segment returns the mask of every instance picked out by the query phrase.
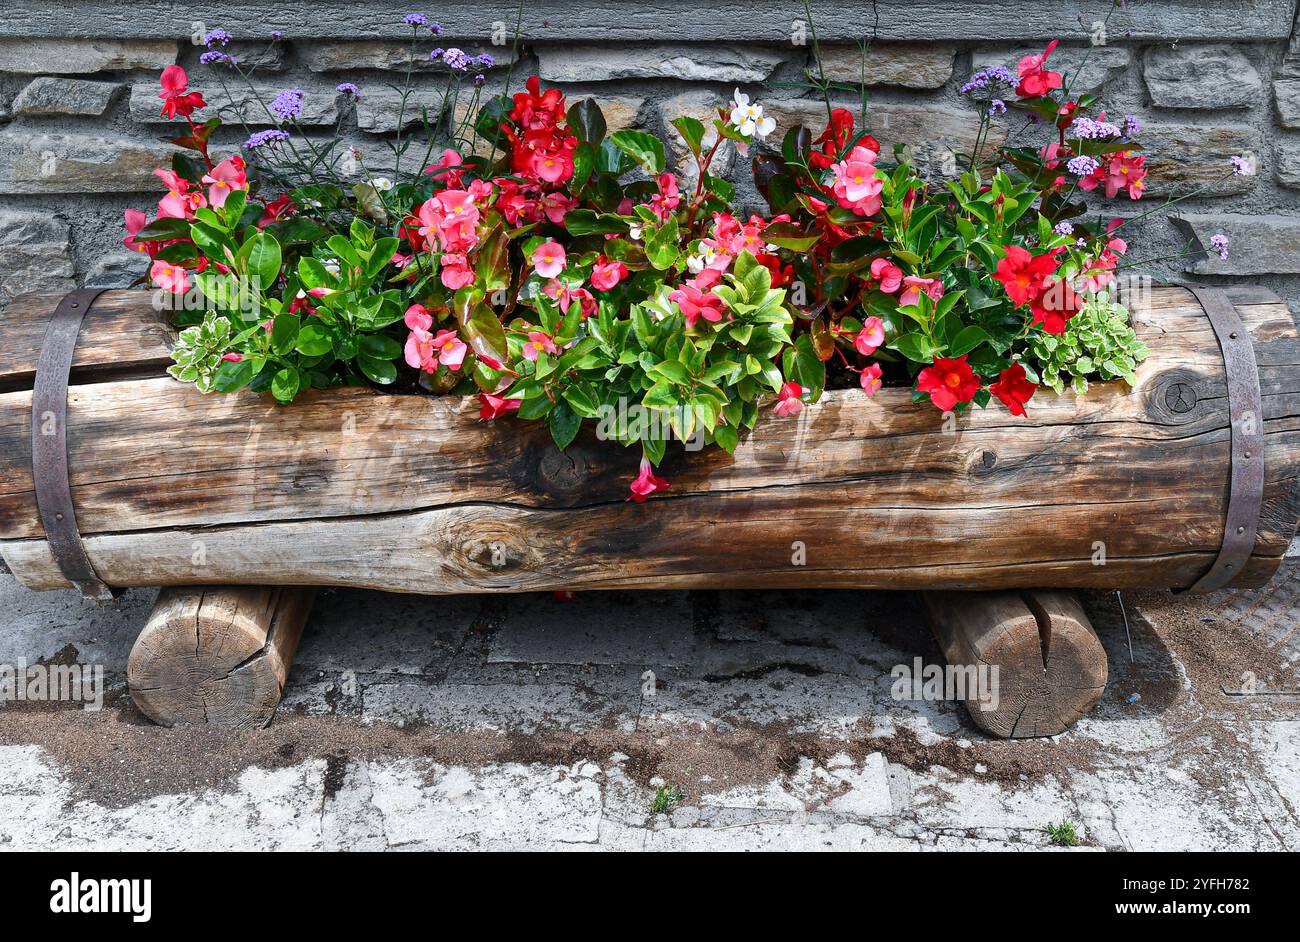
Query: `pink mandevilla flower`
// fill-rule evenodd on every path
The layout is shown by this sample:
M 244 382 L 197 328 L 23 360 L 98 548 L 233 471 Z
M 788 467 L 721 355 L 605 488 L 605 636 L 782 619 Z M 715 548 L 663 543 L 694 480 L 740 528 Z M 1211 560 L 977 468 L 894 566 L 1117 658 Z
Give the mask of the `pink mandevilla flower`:
M 801 399 L 804 391 L 800 384 L 793 382 L 787 382 L 782 386 L 778 396 L 778 400 L 773 410 L 775 415 L 784 417 L 797 415 L 803 411 L 804 405 Z
M 643 458 L 640 463 L 639 473 L 630 486 L 631 494 L 626 500 L 640 503 L 644 502 L 649 495 L 658 491 L 667 490 L 670 486 L 668 481 L 655 475 L 653 467 L 648 459 Z

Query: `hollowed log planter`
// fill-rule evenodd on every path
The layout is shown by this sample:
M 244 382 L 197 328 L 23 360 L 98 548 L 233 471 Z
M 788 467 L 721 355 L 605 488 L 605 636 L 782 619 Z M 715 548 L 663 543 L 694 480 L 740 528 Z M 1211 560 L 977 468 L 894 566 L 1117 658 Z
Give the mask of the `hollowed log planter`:
M 1219 295 L 1162 287 L 1130 302 L 1136 329 L 1152 350 L 1131 388 L 1121 382 L 1094 386 L 1086 396 L 1037 394 L 1025 419 L 998 406 L 949 420 L 900 389 L 831 391 L 795 419 L 766 416 L 735 452 L 671 450 L 660 471 L 672 488 L 641 505 L 625 502 L 640 454 L 597 439 L 589 428 L 562 454 L 544 427 L 511 419 L 484 424 L 476 399 L 389 395 L 364 388 L 313 392 L 287 407 L 251 394 L 206 396 L 164 375 L 172 334 L 144 291 L 107 291 L 89 306 L 68 366 L 50 351 L 78 335 L 52 295 L 19 298 L 0 321 L 0 554 L 22 585 L 107 594 L 107 586 L 239 586 L 165 593 L 132 655 L 128 678 L 141 709 L 161 722 L 265 723 L 276 705 L 311 599 L 308 589 L 269 595 L 248 586 L 349 586 L 425 594 L 572 589 L 788 587 L 983 590 L 1261 585 L 1277 570 L 1295 530 L 1300 502 L 1300 345 L 1293 316 L 1270 292 L 1244 286 Z M 999 736 L 1059 733 L 1102 694 L 1106 657 L 1080 608 L 1057 597 L 1003 592 L 933 596 L 927 608 L 948 659 L 1002 664 L 1005 697 L 999 713 L 972 713 L 978 725 Z

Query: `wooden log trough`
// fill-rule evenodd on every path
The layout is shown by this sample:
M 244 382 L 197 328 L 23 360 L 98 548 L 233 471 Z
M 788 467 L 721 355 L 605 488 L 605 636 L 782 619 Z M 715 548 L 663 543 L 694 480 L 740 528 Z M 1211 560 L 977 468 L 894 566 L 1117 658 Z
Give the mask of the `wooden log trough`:
M 287 408 L 266 397 L 207 395 L 165 376 L 172 333 L 146 291 L 107 291 L 90 300 L 72 356 L 65 421 L 53 424 L 66 440 L 66 515 L 38 513 L 32 449 L 49 450 L 32 418 L 38 366 L 60 297 L 31 295 L 14 300 L 0 321 L 0 553 L 18 581 L 33 589 L 106 586 L 345 586 L 428 594 L 566 589 L 809 588 L 964 590 L 1259 586 L 1276 570 L 1295 531 L 1300 500 L 1300 341 L 1288 307 L 1266 290 L 1243 285 L 1220 298 L 1236 320 L 1210 317 L 1201 295 L 1182 287 L 1158 288 L 1130 301 L 1136 331 L 1152 350 L 1133 385 L 1097 384 L 1084 396 L 1038 392 L 1025 419 L 995 407 L 952 419 L 912 402 L 907 389 L 831 391 L 796 418 L 767 417 L 735 453 L 671 449 L 659 472 L 673 486 L 642 505 L 625 501 L 639 456 L 586 430 L 561 454 L 543 427 L 514 420 L 479 421 L 477 399 L 394 395 L 360 388 L 311 392 Z M 950 624 L 941 630 L 969 636 L 951 650 L 995 649 L 973 628 Z M 1258 397 L 1241 378 L 1253 350 Z

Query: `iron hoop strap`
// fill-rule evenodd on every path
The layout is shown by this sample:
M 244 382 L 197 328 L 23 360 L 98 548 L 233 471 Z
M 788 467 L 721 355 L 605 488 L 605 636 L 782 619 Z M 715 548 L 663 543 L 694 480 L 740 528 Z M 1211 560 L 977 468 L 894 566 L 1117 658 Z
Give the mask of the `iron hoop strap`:
M 61 299 L 47 328 L 34 379 L 32 397 L 32 468 L 37 508 L 52 555 L 61 572 L 77 587 L 85 598 L 100 602 L 111 601 L 115 592 L 100 579 L 87 555 L 77 523 L 71 495 L 67 447 L 67 393 L 74 350 L 85 315 L 104 288 L 72 291 Z
M 1188 285 L 1205 310 L 1220 346 L 1226 374 L 1231 442 L 1231 462 L 1229 495 L 1222 546 L 1214 563 L 1188 591 L 1202 592 L 1223 588 L 1241 573 L 1253 552 L 1262 508 L 1265 475 L 1264 454 L 1264 415 L 1257 363 L 1250 335 L 1226 292 L 1220 288 Z

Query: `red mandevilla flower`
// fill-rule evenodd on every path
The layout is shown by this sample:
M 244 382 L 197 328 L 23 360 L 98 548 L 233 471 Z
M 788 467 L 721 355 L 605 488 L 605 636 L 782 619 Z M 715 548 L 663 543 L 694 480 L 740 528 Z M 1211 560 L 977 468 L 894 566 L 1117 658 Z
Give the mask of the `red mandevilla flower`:
M 670 485 L 668 481 L 653 474 L 653 467 L 648 459 L 643 458 L 640 463 L 640 471 L 637 477 L 630 485 L 631 494 L 626 500 L 638 503 L 644 502 L 649 495 L 656 492 L 669 489 Z
M 994 277 L 1003 284 L 1012 302 L 1019 308 L 1041 294 L 1047 281 L 1056 270 L 1057 263 L 1054 257 L 1048 254 L 1036 256 L 1020 246 L 1005 246 L 1005 257 L 998 263 Z
M 967 361 L 967 356 L 956 358 L 936 358 L 933 365 L 922 370 L 917 379 L 917 389 L 929 394 L 934 405 L 943 412 L 951 411 L 958 403 L 970 402 L 982 386 L 981 378 L 973 372 Z
M 1018 362 L 1002 371 L 998 381 L 988 387 L 991 393 L 1006 405 L 1013 415 L 1022 416 L 1026 414 L 1025 406 L 1035 393 L 1038 386 L 1028 381 L 1024 367 Z

